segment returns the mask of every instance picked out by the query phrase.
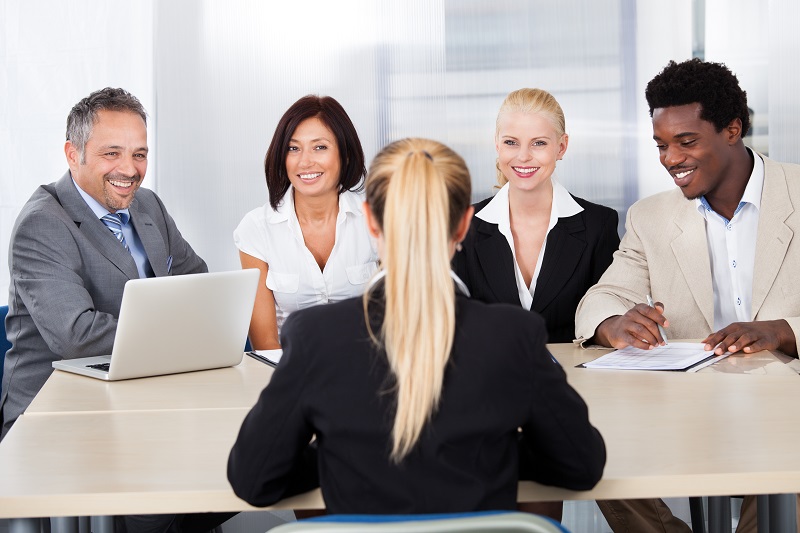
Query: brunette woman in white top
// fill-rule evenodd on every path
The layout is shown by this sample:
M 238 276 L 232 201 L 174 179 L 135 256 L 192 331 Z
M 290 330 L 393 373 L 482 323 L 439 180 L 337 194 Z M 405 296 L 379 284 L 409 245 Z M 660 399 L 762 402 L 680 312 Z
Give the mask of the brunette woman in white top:
M 363 152 L 355 127 L 341 105 L 333 97 L 308 95 L 295 102 L 280 119 L 265 158 L 265 173 L 270 202 L 246 214 L 233 234 L 243 268 L 258 268 L 262 273 L 248 336 L 255 350 L 279 349 L 279 331 L 286 317 L 293 311 L 315 305 L 341 300 L 362 294 L 368 281 L 377 268 L 377 252 L 368 234 L 362 212 L 363 197 L 360 193 L 366 171 Z

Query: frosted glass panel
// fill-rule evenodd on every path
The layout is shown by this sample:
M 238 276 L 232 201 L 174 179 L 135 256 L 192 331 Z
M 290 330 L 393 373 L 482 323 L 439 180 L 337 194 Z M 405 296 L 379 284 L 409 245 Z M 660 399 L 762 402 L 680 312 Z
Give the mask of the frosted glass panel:
M 0 160 L 4 161 L 0 169 L 0 306 L 7 302 L 9 281 L 8 252 L 12 228 L 20 209 L 39 185 L 56 181 L 68 170 L 63 148 L 65 140 L 66 118 L 73 105 L 93 91 L 108 86 L 125 88 L 137 96 L 150 114 L 150 144 L 154 146 L 155 106 L 152 63 L 153 51 L 153 0 L 130 2 L 126 0 L 77 0 L 69 3 L 59 0 L 1 0 L 0 5 Z M 154 174 L 149 171 L 144 183 L 146 187 L 155 187 Z M 158 154 L 153 150 L 151 161 L 151 172 Z
M 339 99 L 357 126 L 368 160 L 388 141 L 407 136 L 425 136 L 446 142 L 464 156 L 473 176 L 475 201 L 491 195 L 495 178 L 494 121 L 505 94 L 526 85 L 550 90 L 564 106 L 571 147 L 556 174 L 575 194 L 622 210 L 636 198 L 636 110 L 635 1 L 605 0 L 589 3 L 572 3 L 457 0 L 400 0 L 328 2 L 310 0 L 300 5 L 244 0 L 228 2 L 186 0 L 156 3 L 155 64 L 158 101 L 159 192 L 182 225 L 186 236 L 215 269 L 237 268 L 239 261 L 230 235 L 244 213 L 266 201 L 262 161 L 278 119 L 290 104 L 307 93 L 327 94 Z
M 800 163 L 800 77 L 798 62 L 800 55 L 800 42 L 797 31 L 797 22 L 800 18 L 800 4 L 795 0 L 769 0 L 769 26 L 770 30 L 769 53 L 769 140 L 770 156 L 779 161 Z

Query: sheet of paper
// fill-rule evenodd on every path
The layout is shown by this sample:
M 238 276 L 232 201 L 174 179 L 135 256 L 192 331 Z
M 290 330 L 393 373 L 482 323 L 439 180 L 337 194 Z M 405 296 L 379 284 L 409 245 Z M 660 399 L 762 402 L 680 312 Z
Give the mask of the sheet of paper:
M 252 357 L 268 364 L 272 366 L 276 366 L 279 362 L 282 356 L 282 349 L 276 349 L 272 350 L 257 350 L 246 353 Z
M 705 351 L 703 343 L 670 343 L 664 346 L 658 346 L 651 350 L 646 350 L 630 347 L 614 351 L 583 365 L 587 368 L 650 370 L 685 370 L 704 361 L 710 364 L 729 355 L 715 356 L 713 352 Z M 707 366 L 704 362 L 703 367 Z

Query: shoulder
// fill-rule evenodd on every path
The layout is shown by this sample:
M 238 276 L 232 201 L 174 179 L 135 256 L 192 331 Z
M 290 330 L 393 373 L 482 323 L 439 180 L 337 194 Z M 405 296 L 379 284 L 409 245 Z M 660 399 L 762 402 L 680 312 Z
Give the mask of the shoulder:
M 129 209 L 132 212 L 136 212 L 145 214 L 149 216 L 158 224 L 163 224 L 169 226 L 171 219 L 166 207 L 163 202 L 153 190 L 141 186 L 136 192 L 135 198 Z
M 359 216 L 363 214 L 363 204 L 365 200 L 365 197 L 363 193 L 350 190 L 345 190 L 340 193 L 340 204 L 344 206 L 347 212 Z
M 792 188 L 800 186 L 800 165 L 791 163 L 784 163 L 775 161 L 760 154 L 763 160 L 765 167 L 765 179 L 767 179 L 771 176 L 780 173 L 785 177 L 790 188 Z
M 245 214 L 234 231 L 234 238 L 246 237 L 254 233 L 261 233 L 269 230 L 269 228 L 277 213 L 269 204 L 265 204 L 250 211 Z
M 161 211 L 165 210 L 164 204 L 154 191 L 145 187 L 141 187 L 136 191 L 135 200 L 135 207 L 140 210 L 150 210 L 157 209 Z
M 637 201 L 629 209 L 629 218 L 642 217 L 649 218 L 659 216 L 664 217 L 674 214 L 676 208 L 685 205 L 686 202 L 691 202 L 683 194 L 679 188 L 676 187 L 647 197 Z
M 242 218 L 239 225 L 248 225 L 263 224 L 267 222 L 275 212 L 268 203 L 265 205 L 255 208 L 247 212 Z
M 482 228 L 482 233 L 491 233 L 497 230 L 497 224 L 488 222 L 477 216 L 495 197 L 491 196 L 483 200 L 472 205 L 474 210 L 470 225 L 470 231 L 468 232 L 467 239 L 473 238 L 477 228 Z
M 492 342 L 505 342 L 520 337 L 538 340 L 543 345 L 546 341 L 546 329 L 544 319 L 538 314 L 524 309 L 518 305 L 502 303 L 487 303 L 461 295 L 457 296 L 457 317 L 458 327 L 472 335 L 483 337 L 492 338 Z M 491 335 L 485 334 L 491 331 Z
M 520 377 L 530 387 L 543 376 L 542 372 L 552 367 L 552 360 L 546 347 L 547 332 L 544 320 L 539 314 L 524 309 L 518 305 L 499 303 L 486 303 L 459 295 L 457 299 L 455 332 L 452 357 L 453 364 L 463 369 L 477 369 L 484 382 L 503 382 L 507 385 Z
M 21 209 L 15 225 L 15 234 L 17 229 L 24 228 L 32 230 L 41 230 L 42 224 L 51 225 L 60 225 L 68 222 L 72 223 L 72 217 L 66 212 L 57 199 L 55 193 L 54 184 L 39 186 Z
M 287 318 L 281 329 L 281 344 L 289 343 L 309 347 L 305 351 L 330 353 L 337 350 L 337 345 L 355 343 L 359 339 L 367 336 L 365 324 L 362 297 L 358 296 L 337 302 L 309 307 L 292 312 Z
M 474 204 L 473 205 L 474 210 L 476 214 L 487 205 L 489 204 L 494 197 L 490 196 L 481 201 Z
M 575 195 L 570 193 L 573 199 L 582 207 L 585 218 L 593 220 L 602 221 L 608 220 L 609 218 L 618 219 L 618 214 L 616 210 L 610 207 L 588 201 Z

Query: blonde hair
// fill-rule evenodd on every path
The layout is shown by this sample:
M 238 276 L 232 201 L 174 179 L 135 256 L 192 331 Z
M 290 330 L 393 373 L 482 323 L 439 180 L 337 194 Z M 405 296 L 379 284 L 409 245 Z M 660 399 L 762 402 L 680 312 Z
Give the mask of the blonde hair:
M 539 114 L 546 116 L 553 126 L 559 138 L 566 133 L 564 113 L 558 101 L 547 91 L 536 88 L 522 88 L 508 94 L 501 106 L 496 121 L 496 139 L 499 139 L 501 118 L 506 114 L 516 112 Z M 497 186 L 502 187 L 508 180 L 498 167 L 497 172 Z
M 458 154 L 439 142 L 417 138 L 409 138 L 390 143 L 373 159 L 366 181 L 366 201 L 383 235 L 382 267 L 385 271 L 385 308 L 379 338 L 370 330 L 373 340 L 384 348 L 395 380 L 396 402 L 391 459 L 397 464 L 411 451 L 438 405 L 440 399 L 445 370 L 451 352 L 455 330 L 455 300 L 454 283 L 450 275 L 451 242 L 470 203 L 471 179 L 465 162 Z M 373 287 L 364 294 L 365 319 L 369 328 L 368 307 L 377 300 L 372 298 Z

